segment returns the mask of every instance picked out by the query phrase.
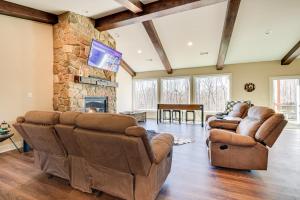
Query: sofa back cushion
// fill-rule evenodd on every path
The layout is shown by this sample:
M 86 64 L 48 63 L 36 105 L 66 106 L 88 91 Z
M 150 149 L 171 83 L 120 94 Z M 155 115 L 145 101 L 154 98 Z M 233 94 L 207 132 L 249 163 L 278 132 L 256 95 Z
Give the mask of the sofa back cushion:
M 147 175 L 151 166 L 151 160 L 149 152 L 149 146 L 145 146 L 145 129 L 137 126 L 137 123 L 135 119 L 129 116 L 124 115 L 101 113 L 82 113 L 76 119 L 76 128 L 74 132 L 84 158 L 88 161 L 90 165 L 96 166 L 98 165 L 123 172 L 143 175 Z
M 56 112 L 38 111 L 30 111 L 25 114 L 25 122 L 20 125 L 24 131 L 29 138 L 33 148 L 38 151 L 40 151 L 51 154 L 65 156 L 66 154 L 65 150 L 60 140 L 55 131 L 54 126 L 59 121 L 59 117 L 60 113 Z
M 237 129 L 237 133 L 240 134 L 249 136 L 254 138 L 256 133 L 259 128 L 264 122 L 265 121 L 275 113 L 274 110 L 266 107 L 254 106 L 255 107 L 251 107 L 248 111 L 248 116 L 240 122 L 240 123 Z
M 62 113 L 61 113 L 59 121 L 60 121 L 60 123 L 55 125 L 55 129 L 63 144 L 67 151 L 69 155 L 82 156 L 79 146 L 76 139 L 75 134 L 74 136 L 75 122 L 76 118 L 82 113 L 78 112 L 64 112 Z
M 245 103 L 238 103 L 234 105 L 231 112 L 229 112 L 228 116 L 233 117 L 244 118 L 246 115 L 250 106 L 249 104 Z
M 269 118 L 262 124 L 258 130 L 255 135 L 255 139 L 258 141 L 263 143 L 270 147 L 272 147 L 275 142 L 281 133 L 287 122 L 285 119 L 283 114 L 275 114 Z
M 59 121 L 60 114 L 59 112 L 45 111 L 30 111 L 26 113 L 24 117 L 26 123 L 30 123 L 44 125 L 54 125 L 60 122 Z
M 99 131 L 115 133 L 120 133 L 125 134 L 126 127 L 127 128 L 131 126 L 137 126 L 137 122 L 135 118 L 129 116 L 116 114 L 100 113 L 83 113 L 77 117 L 75 121 L 76 121 L 76 126 L 80 128 Z
M 102 132 L 93 130 L 89 130 L 80 128 L 75 128 L 75 134 L 82 153 L 84 157 L 91 166 L 95 166 L 96 169 L 98 165 L 99 166 L 104 167 L 126 173 L 145 175 L 147 175 L 151 167 L 151 163 L 146 150 L 143 142 L 140 137 L 129 137 L 125 135 L 121 134 L 113 134 L 110 132 Z

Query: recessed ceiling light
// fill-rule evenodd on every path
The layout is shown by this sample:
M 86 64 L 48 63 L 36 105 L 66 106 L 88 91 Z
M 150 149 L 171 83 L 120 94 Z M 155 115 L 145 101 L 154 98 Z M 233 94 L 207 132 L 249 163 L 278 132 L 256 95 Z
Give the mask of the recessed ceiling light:
M 189 41 L 187 44 L 187 46 L 191 47 L 193 44 L 193 42 Z
M 208 55 L 208 52 L 200 52 L 200 55 Z
M 143 53 L 141 52 L 143 51 L 139 49 L 137 52 L 139 54 Z
M 271 35 L 272 34 L 272 30 L 268 29 L 269 30 L 266 30 L 264 34 L 267 36 Z
M 117 38 L 119 38 L 121 36 L 117 33 L 116 33 L 113 35 Z

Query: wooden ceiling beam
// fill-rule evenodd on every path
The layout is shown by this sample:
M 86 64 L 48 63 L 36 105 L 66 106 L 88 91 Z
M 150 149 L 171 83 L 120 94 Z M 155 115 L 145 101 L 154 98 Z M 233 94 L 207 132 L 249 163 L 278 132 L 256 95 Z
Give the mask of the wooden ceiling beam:
M 13 3 L 2 0 L 0 0 L 0 14 L 6 15 L 19 18 L 35 21 L 50 24 L 55 24 L 58 22 L 58 18 L 57 15 L 56 15 L 42 11 L 35 9 L 27 7 Z
M 224 65 L 227 53 L 231 38 L 234 27 L 234 26 L 238 12 L 241 0 L 228 0 L 228 2 L 225 20 L 223 28 L 222 37 L 220 45 L 218 59 L 216 68 L 218 69 L 216 70 L 222 70 L 224 67 Z
M 121 62 L 121 67 L 126 71 L 133 77 L 136 76 L 136 72 L 122 59 Z
M 148 21 L 144 21 L 143 24 L 144 27 L 151 40 L 153 45 L 159 56 L 161 61 L 164 66 L 164 67 L 168 74 L 170 74 L 172 73 L 172 69 L 168 58 L 166 54 L 162 44 L 159 37 L 152 20 Z
M 292 63 L 299 55 L 300 57 L 300 40 L 284 57 L 281 61 L 281 65 L 288 65 Z
M 141 22 L 152 20 L 152 19 L 164 16 L 181 12 L 206 6 L 226 1 L 227 0 L 161 0 L 143 5 L 143 11 L 138 13 L 133 13 L 127 10 L 97 19 L 96 20 L 95 26 L 98 30 L 102 31 L 120 27 L 136 23 L 143 23 Z
M 121 5 L 129 10 L 134 13 L 138 13 L 143 11 L 143 4 L 138 0 L 114 0 L 118 3 L 121 4 Z

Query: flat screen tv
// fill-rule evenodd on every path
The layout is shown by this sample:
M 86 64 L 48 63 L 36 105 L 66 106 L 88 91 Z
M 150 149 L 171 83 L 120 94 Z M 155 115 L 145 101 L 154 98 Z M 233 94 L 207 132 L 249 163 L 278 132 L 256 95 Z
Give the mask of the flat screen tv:
M 122 55 L 121 53 L 95 40 L 93 40 L 91 46 L 88 61 L 88 65 L 94 67 L 101 69 L 117 72 L 119 70 L 119 66 L 121 61 Z

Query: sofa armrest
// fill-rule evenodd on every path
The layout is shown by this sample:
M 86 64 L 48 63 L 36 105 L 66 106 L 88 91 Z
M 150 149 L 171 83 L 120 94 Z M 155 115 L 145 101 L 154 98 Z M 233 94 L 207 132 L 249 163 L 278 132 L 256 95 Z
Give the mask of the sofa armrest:
M 230 130 L 236 130 L 241 120 L 241 118 L 226 117 L 223 119 L 218 119 L 215 117 L 213 117 L 208 120 L 208 124 L 210 128 L 214 128 Z
M 235 133 L 227 130 L 216 129 L 212 129 L 210 132 L 209 137 L 209 141 L 216 143 L 221 143 L 238 146 L 255 146 L 257 142 L 252 137 L 238 134 Z
M 154 161 L 157 165 L 158 164 L 165 158 L 166 158 L 173 148 L 174 138 L 171 134 L 166 133 L 162 133 L 154 137 L 153 138 L 151 141 L 151 146 L 153 153 L 154 157 Z
M 19 116 L 18 118 L 17 116 L 16 123 L 24 123 L 25 121 L 25 117 L 23 116 Z

